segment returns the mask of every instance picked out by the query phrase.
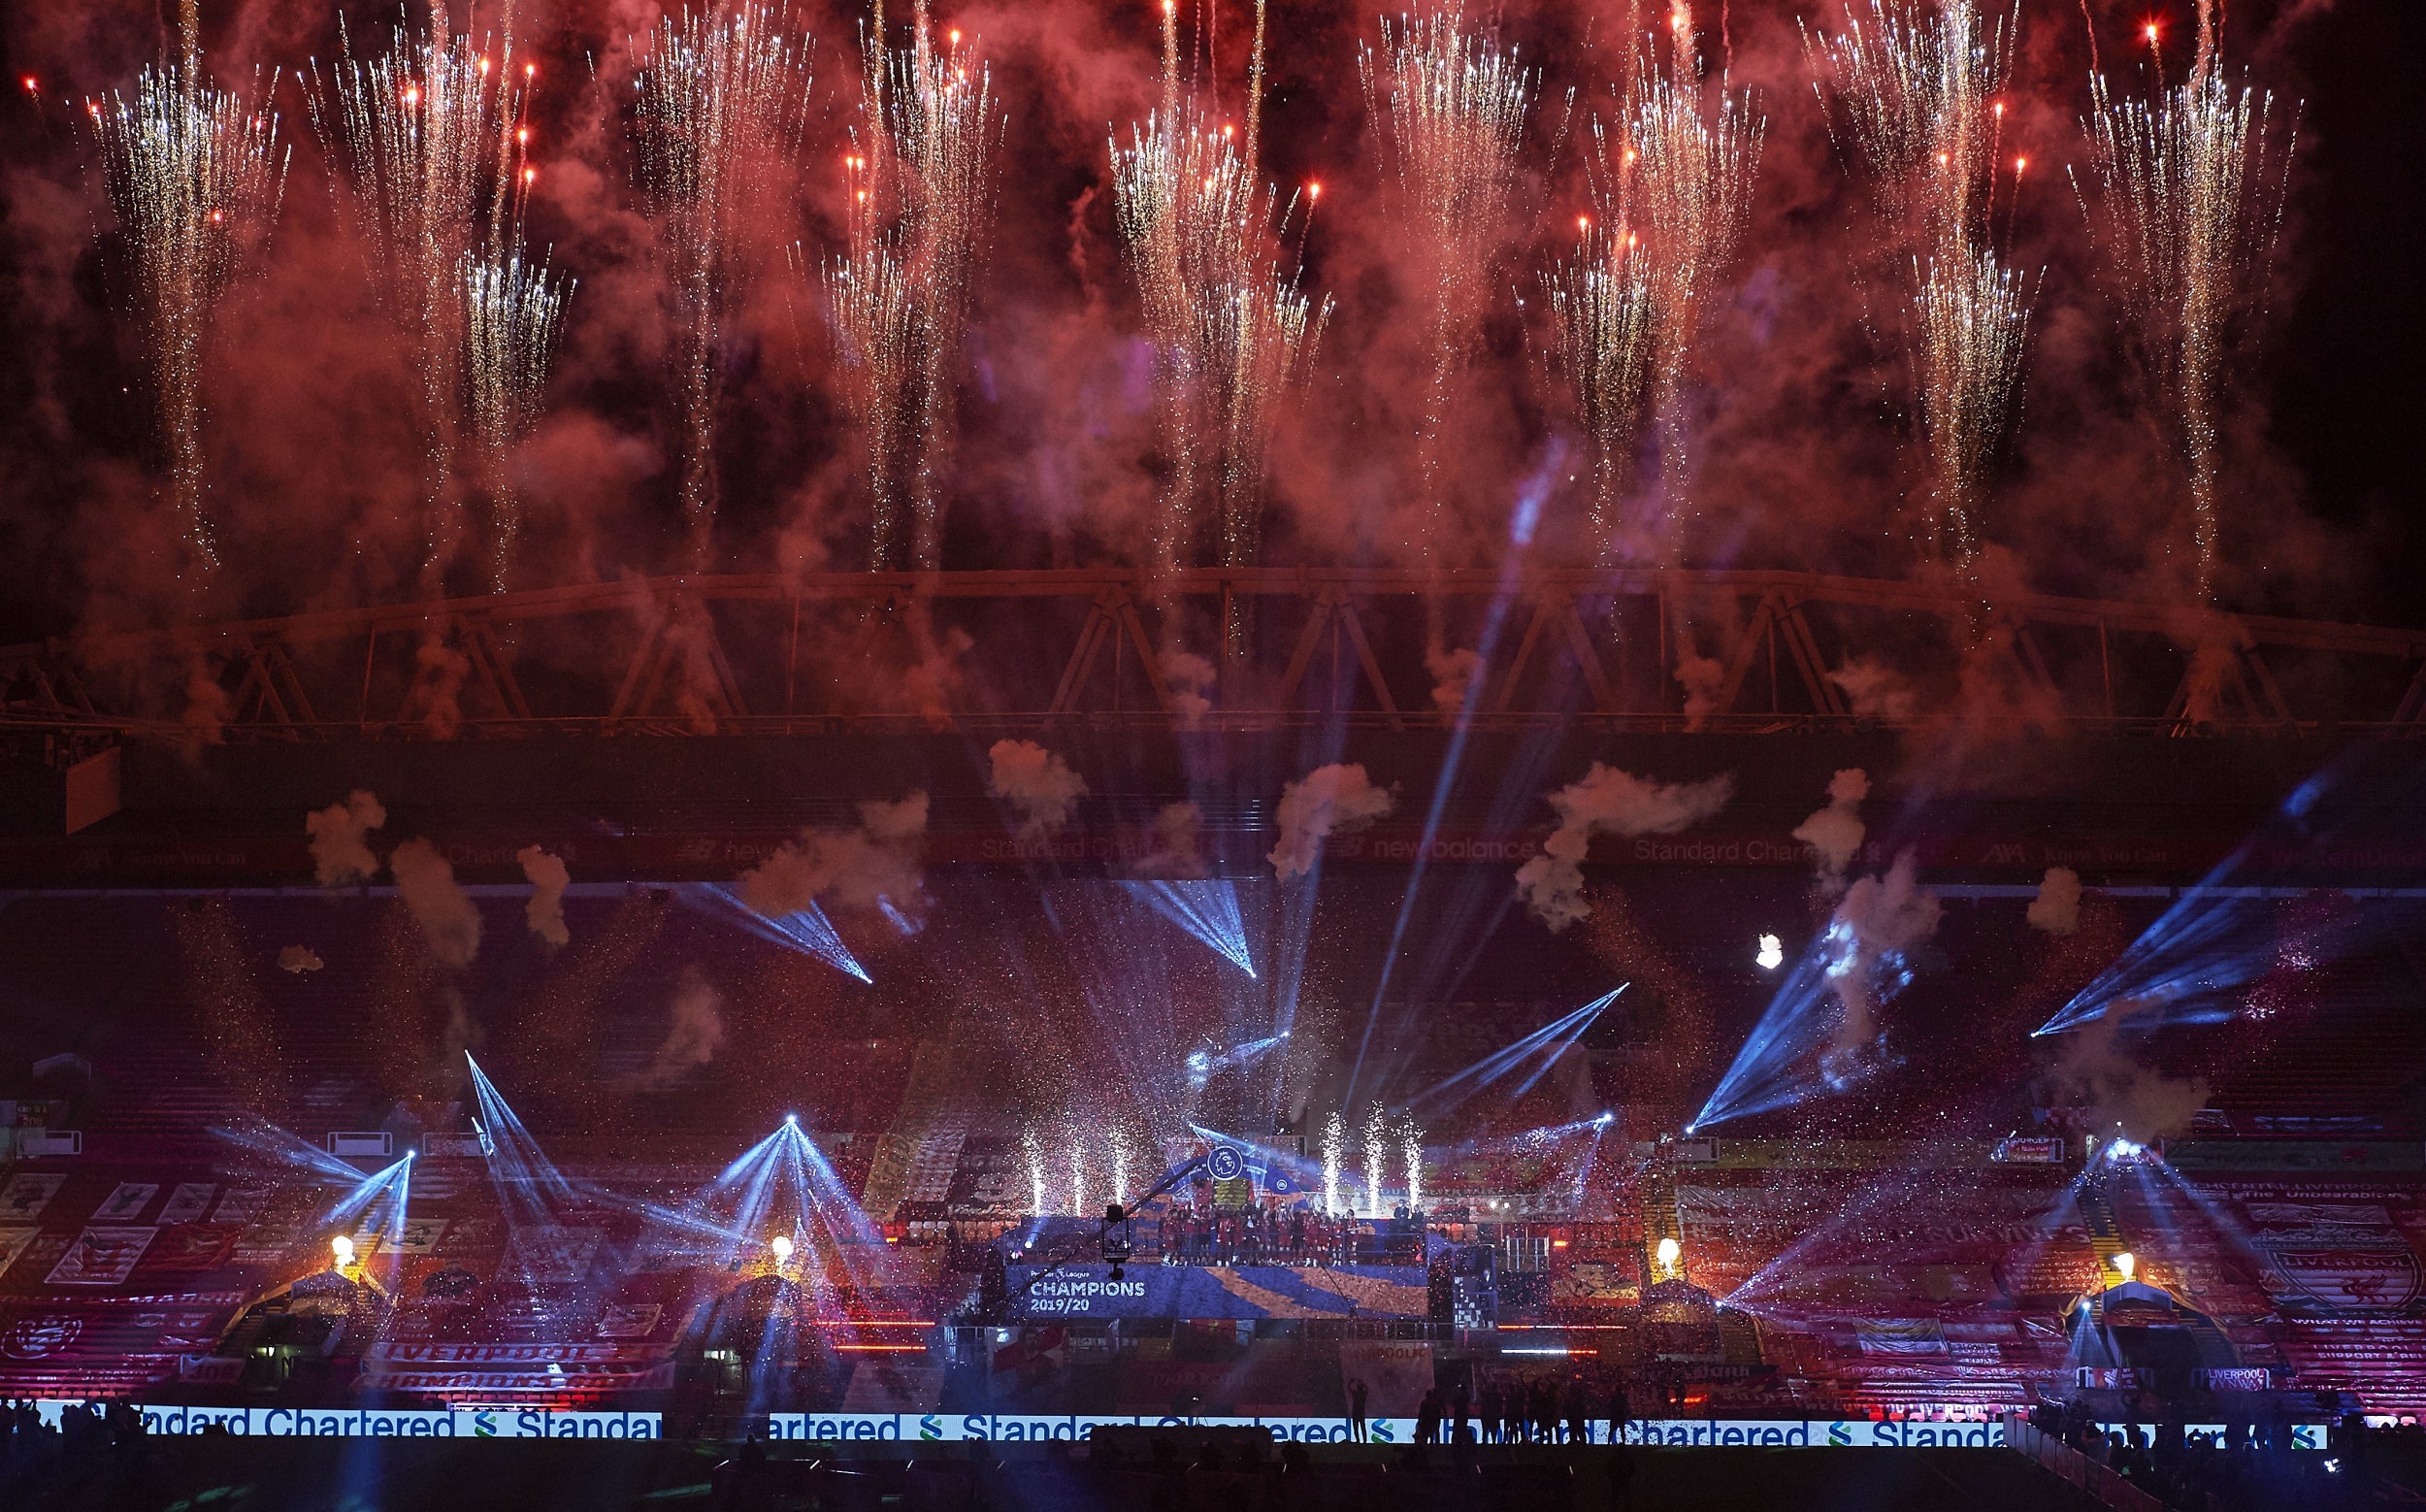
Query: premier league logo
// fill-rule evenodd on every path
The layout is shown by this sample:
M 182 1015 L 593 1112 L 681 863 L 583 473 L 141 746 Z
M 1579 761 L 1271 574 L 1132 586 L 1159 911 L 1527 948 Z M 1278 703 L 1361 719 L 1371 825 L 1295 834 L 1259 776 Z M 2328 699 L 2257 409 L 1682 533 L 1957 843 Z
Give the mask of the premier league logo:
M 1233 1145 L 1220 1144 L 1213 1147 L 1207 1159 L 1207 1172 L 1217 1181 L 1235 1180 L 1245 1174 L 1247 1167 L 1243 1153 Z

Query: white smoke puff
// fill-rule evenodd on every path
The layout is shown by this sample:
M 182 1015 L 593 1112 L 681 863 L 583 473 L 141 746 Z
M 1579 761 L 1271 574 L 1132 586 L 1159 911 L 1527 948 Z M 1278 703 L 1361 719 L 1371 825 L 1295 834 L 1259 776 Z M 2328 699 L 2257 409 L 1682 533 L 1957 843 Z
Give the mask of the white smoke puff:
M 562 946 L 569 942 L 569 932 L 563 912 L 563 898 L 571 880 L 565 861 L 533 844 L 517 851 L 516 857 L 525 877 L 536 889 L 526 905 L 528 928 L 551 945 Z
M 1689 652 L 1680 657 L 1674 675 L 1685 695 L 1684 708 L 1689 728 L 1699 729 L 1711 714 L 1718 711 L 1719 699 L 1725 679 L 1725 667 L 1717 660 Z
M 1544 841 L 1542 853 L 1527 860 L 1517 871 L 1517 887 L 1529 908 L 1555 932 L 1589 914 L 1581 868 L 1595 833 L 1622 837 L 1677 832 L 1718 813 L 1731 798 L 1733 778 L 1731 773 L 1694 783 L 1659 783 L 1594 762 L 1583 779 L 1550 794 L 1547 800 L 1561 822 Z
M 436 962 L 452 969 L 468 966 L 477 952 L 483 925 L 475 904 L 454 878 L 452 866 L 431 841 L 417 838 L 399 846 L 388 859 L 399 894 L 421 931 Z
M 1164 650 L 1159 657 L 1159 667 L 1172 708 L 1184 729 L 1196 730 L 1211 707 L 1209 692 L 1216 682 L 1217 672 L 1210 660 L 1198 654 L 1175 648 Z
M 1426 670 L 1435 681 L 1430 695 L 1435 707 L 1445 715 L 1456 715 L 1463 709 L 1484 666 L 1482 658 L 1474 649 L 1453 648 L 1426 652 Z
M 694 969 L 687 970 L 672 999 L 668 1033 L 646 1068 L 635 1080 L 643 1088 L 663 1088 L 680 1079 L 684 1073 L 711 1063 L 722 1050 L 727 1033 L 721 1017 L 721 995 Z
M 1810 816 L 1791 833 L 1792 838 L 1812 846 L 1817 855 L 1820 878 L 1831 890 L 1842 885 L 1845 873 L 1858 853 L 1866 829 L 1859 815 L 1859 805 L 1868 796 L 1869 784 L 1865 772 L 1860 769 L 1838 770 L 1828 787 L 1829 805 Z
M 1132 874 L 1140 878 L 1199 879 L 1209 874 L 1207 866 L 1199 852 L 1199 833 L 1202 821 L 1201 809 L 1193 802 L 1178 802 L 1164 806 L 1155 817 L 1153 846 L 1131 868 Z
M 425 640 L 416 650 L 417 683 L 408 707 L 417 711 L 429 735 L 438 740 L 450 740 L 460 733 L 463 722 L 459 697 L 472 670 L 466 655 L 437 639 Z
M 299 974 L 322 970 L 325 964 L 315 951 L 305 945 L 289 945 L 281 949 L 277 961 L 278 968 L 286 971 Z
M 1332 834 L 1352 834 L 1390 812 L 1394 805 L 1394 795 L 1372 784 L 1362 764 L 1331 764 L 1311 771 L 1304 779 L 1286 784 L 1278 811 L 1280 839 L 1266 857 L 1281 878 L 1308 873 L 1319 857 L 1325 839 Z
M 2171 1078 L 2131 1059 L 2118 1043 L 2121 1019 L 2137 1005 L 2126 1000 L 2110 1004 L 2104 1013 L 2067 1035 L 2053 1076 L 2061 1093 L 2083 1100 L 2092 1128 L 2103 1136 L 2116 1134 L 2143 1146 L 2185 1131 L 2206 1102 L 2209 1089 L 2205 1081 Z
M 1844 1009 L 1837 1039 L 1840 1046 L 1854 1047 L 1865 1043 L 1873 1037 L 1873 1010 L 1881 990 L 1882 970 L 1935 933 L 1943 913 L 1939 897 L 1917 883 L 1917 864 L 1912 850 L 1901 851 L 1885 875 L 1862 877 L 1853 883 L 1837 905 L 1826 936 L 1828 980 Z
M 918 918 L 927 906 L 919 859 L 930 806 L 927 794 L 918 791 L 899 802 L 869 801 L 860 804 L 861 827 L 851 831 L 805 830 L 800 840 L 784 844 L 739 879 L 744 903 L 764 915 L 775 917 L 802 910 L 822 898 L 852 908 L 874 909 L 885 901 L 905 917 Z
M 198 655 L 190 661 L 187 671 L 186 694 L 187 702 L 181 720 L 188 740 L 195 744 L 218 744 L 224 740 L 224 726 L 234 713 L 234 701 L 219 680 L 208 658 Z
M 1844 693 L 1851 710 L 1856 717 L 1908 721 L 1918 716 L 1918 693 L 1898 672 L 1866 658 L 1852 658 L 1842 667 L 1826 673 L 1827 680 L 1837 685 Z
M 1066 826 L 1076 800 L 1088 792 L 1088 784 L 1059 755 L 1033 741 L 1004 740 L 996 741 L 990 749 L 989 792 L 1021 813 L 1021 834 L 1037 838 Z
M 326 888 L 368 882 L 380 868 L 367 841 L 368 834 L 384 826 L 387 814 L 377 797 L 366 790 L 353 790 L 344 802 L 306 814 L 306 828 L 317 883 Z
M 2026 922 L 2032 927 L 2056 936 L 2070 935 L 2079 928 L 2082 886 L 2079 874 L 2070 868 L 2050 867 L 2044 875 L 2037 894 L 2026 912 Z

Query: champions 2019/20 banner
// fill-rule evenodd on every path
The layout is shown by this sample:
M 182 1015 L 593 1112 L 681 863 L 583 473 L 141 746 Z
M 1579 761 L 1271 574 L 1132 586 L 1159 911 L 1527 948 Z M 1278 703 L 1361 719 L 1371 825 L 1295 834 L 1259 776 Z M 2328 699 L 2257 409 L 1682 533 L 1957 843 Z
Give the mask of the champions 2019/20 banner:
M 506 1408 L 332 1410 L 286 1407 L 219 1408 L 200 1406 L 137 1404 L 148 1433 L 173 1435 L 223 1431 L 233 1436 L 378 1438 L 534 1438 L 611 1440 L 655 1439 L 663 1437 L 661 1413 L 649 1412 L 591 1411 Z M 44 1423 L 56 1428 L 70 1400 L 43 1398 L 36 1405 Z
M 1347 1443 L 1353 1436 L 1346 1418 L 1092 1416 L 935 1413 L 918 1414 L 789 1414 L 770 1417 L 770 1438 L 819 1442 L 1022 1442 L 1083 1440 L 1095 1427 L 1264 1427 L 1276 1440 L 1311 1443 Z M 2001 1422 L 1885 1422 L 1817 1420 L 1629 1420 L 1624 1426 L 1625 1444 L 1664 1447 L 2002 1447 L 2006 1439 Z M 1410 1418 L 1373 1418 L 1366 1423 L 1372 1443 L 1405 1446 L 1415 1441 L 1416 1422 Z M 1594 1442 L 1605 1442 L 1606 1421 L 1592 1423 Z

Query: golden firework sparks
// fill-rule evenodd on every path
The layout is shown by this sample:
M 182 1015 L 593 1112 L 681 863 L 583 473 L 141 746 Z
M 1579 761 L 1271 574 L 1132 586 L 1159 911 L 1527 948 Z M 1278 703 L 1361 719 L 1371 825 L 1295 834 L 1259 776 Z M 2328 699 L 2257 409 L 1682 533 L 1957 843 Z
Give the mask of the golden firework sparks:
M 201 433 L 205 412 L 201 361 L 219 302 L 240 272 L 266 246 L 280 209 L 289 151 L 279 140 L 279 118 L 268 103 L 275 75 L 235 93 L 203 82 L 189 16 L 180 63 L 152 65 L 140 75 L 133 93 L 88 103 L 87 111 L 99 133 L 108 191 L 131 253 L 134 298 L 169 476 L 170 506 L 186 557 L 178 575 L 190 583 L 221 564 L 215 531 L 207 503 Z
M 1579 312 L 1606 307 L 1588 328 L 1646 346 L 1641 356 L 1611 350 L 1597 360 L 1609 378 L 1629 374 L 1646 391 L 1622 403 L 1605 381 L 1596 385 L 1591 409 L 1580 407 L 1594 444 L 1593 535 L 1605 556 L 1618 542 L 1617 493 L 1624 484 L 1622 463 L 1644 410 L 1657 419 L 1668 520 L 1687 513 L 1690 470 L 1681 403 L 1705 308 L 1742 245 L 1766 127 L 1748 96 L 1709 89 L 1692 39 L 1688 15 L 1680 6 L 1671 14 L 1672 40 L 1663 66 L 1655 44 L 1645 45 L 1616 104 L 1616 128 L 1594 119 L 1588 148 L 1589 184 L 1605 254 L 1625 264 L 1609 270 L 1590 303 L 1570 273 L 1564 305 Z M 1674 549 L 1665 532 L 1643 532 L 1641 545 Z M 1576 350 L 1569 320 L 1561 315 L 1561 350 Z M 1638 300 L 1646 309 L 1638 320 L 1626 307 Z
M 1199 511 L 1209 492 L 1216 509 L 1223 564 L 1243 566 L 1254 559 L 1270 438 L 1278 399 L 1303 377 L 1331 307 L 1300 292 L 1296 271 L 1282 266 L 1280 249 L 1291 208 L 1259 176 L 1252 156 L 1253 125 L 1242 147 L 1232 127 L 1214 128 L 1197 107 L 1183 101 L 1177 77 L 1175 6 L 1164 4 L 1164 108 L 1111 147 L 1116 221 L 1136 279 L 1158 365 L 1164 449 L 1169 470 L 1148 554 L 1158 570 L 1170 570 L 1191 554 Z M 1249 88 L 1262 75 L 1260 25 Z M 1250 122 L 1260 116 L 1251 97 Z
M 2266 276 L 2281 222 L 2289 163 L 2296 147 L 2296 114 L 2278 142 L 2272 95 L 2227 83 L 2213 54 L 2211 20 L 2204 8 L 2200 56 L 2187 81 L 2147 101 L 2115 96 L 2102 77 L 2092 77 L 2092 112 L 2084 122 L 2098 192 L 2094 206 L 2084 194 L 2080 201 L 2132 329 L 2138 356 L 2171 426 L 2191 503 L 2194 585 L 2202 603 L 2212 598 L 2219 489 L 2218 414 L 2239 325 L 2261 311 Z
M 1358 67 L 1388 170 L 1395 176 L 1417 245 L 1428 255 L 1430 368 L 1418 423 L 1417 453 L 1422 507 L 1413 549 L 1420 560 L 1434 557 L 1441 510 L 1440 451 L 1451 397 L 1479 324 L 1490 263 L 1499 248 L 1526 117 L 1538 86 L 1538 77 L 1449 11 L 1382 21 L 1380 48 L 1360 47 Z
M 1843 32 L 1811 43 L 1822 76 L 1815 82 L 1841 148 L 1864 166 L 1878 212 L 1909 276 L 1907 345 L 1919 435 L 1929 467 L 1928 507 L 1917 535 L 1923 547 L 1971 578 L 1977 550 L 1979 495 L 1987 462 L 2008 422 L 2019 378 L 2029 301 L 2022 279 L 1998 262 L 1990 221 L 2004 114 L 1999 97 L 2010 76 L 2016 28 L 2013 15 L 1991 20 L 1975 0 L 1945 0 L 1926 16 L 1913 0 L 1874 0 L 1860 12 L 1849 9 Z
M 705 571 L 710 562 L 717 495 L 714 451 L 721 329 L 752 270 L 739 233 L 766 205 L 799 153 L 810 85 L 810 38 L 787 34 L 785 9 L 741 3 L 718 15 L 711 9 L 688 9 L 660 20 L 636 82 L 636 168 L 658 225 L 678 317 L 673 348 L 674 391 L 684 434 L 679 496 L 687 531 L 689 571 Z
M 973 268 L 982 255 L 992 219 L 995 163 L 1004 132 L 986 66 L 969 60 L 955 30 L 938 49 L 925 0 L 916 0 L 907 48 L 889 47 L 879 2 L 865 34 L 862 114 L 844 167 L 847 186 L 845 248 L 824 265 L 831 313 L 847 377 L 846 401 L 863 429 L 871 500 L 871 567 L 881 571 L 904 564 L 926 570 L 939 565 L 945 472 L 951 455 L 953 411 Z

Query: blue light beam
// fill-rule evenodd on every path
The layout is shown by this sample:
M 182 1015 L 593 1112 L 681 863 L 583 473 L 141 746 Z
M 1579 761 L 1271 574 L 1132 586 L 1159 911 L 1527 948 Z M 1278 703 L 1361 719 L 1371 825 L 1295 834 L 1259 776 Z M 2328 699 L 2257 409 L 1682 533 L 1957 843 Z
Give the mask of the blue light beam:
M 730 885 L 719 883 L 684 883 L 674 889 L 676 899 L 685 905 L 778 946 L 814 957 L 867 985 L 873 979 L 842 940 L 821 908 L 813 901 L 803 909 L 778 916 L 766 915 L 750 907 Z
M 1449 1112 L 1539 1056 L 1540 1062 L 1509 1100 L 1513 1102 L 1529 1092 L 1556 1065 L 1569 1046 L 1630 986 L 1630 981 L 1461 1069 L 1410 1101 L 1409 1109 L 1423 1108 L 1436 1114 Z
M 1234 882 L 1221 879 L 1201 880 L 1124 880 L 1121 884 L 1131 896 L 1232 964 L 1252 980 L 1257 976 Z
M 2377 910 L 2360 910 L 2338 927 L 2281 939 L 2266 889 L 2250 885 L 2254 871 L 2295 867 L 2308 856 L 2350 844 L 2387 853 L 2415 831 L 2416 762 L 2396 754 L 2385 757 L 2389 770 L 2370 768 L 2371 753 L 2360 751 L 2331 763 L 2289 794 L 2266 822 L 2144 932 L 2120 957 L 2033 1035 L 2064 1033 L 2097 1019 L 2117 1003 L 2134 1029 L 2228 1020 L 2240 1010 L 2238 992 L 2280 964 L 2286 948 L 2311 966 L 2324 965 L 2370 947 L 2389 930 L 2392 920 Z

